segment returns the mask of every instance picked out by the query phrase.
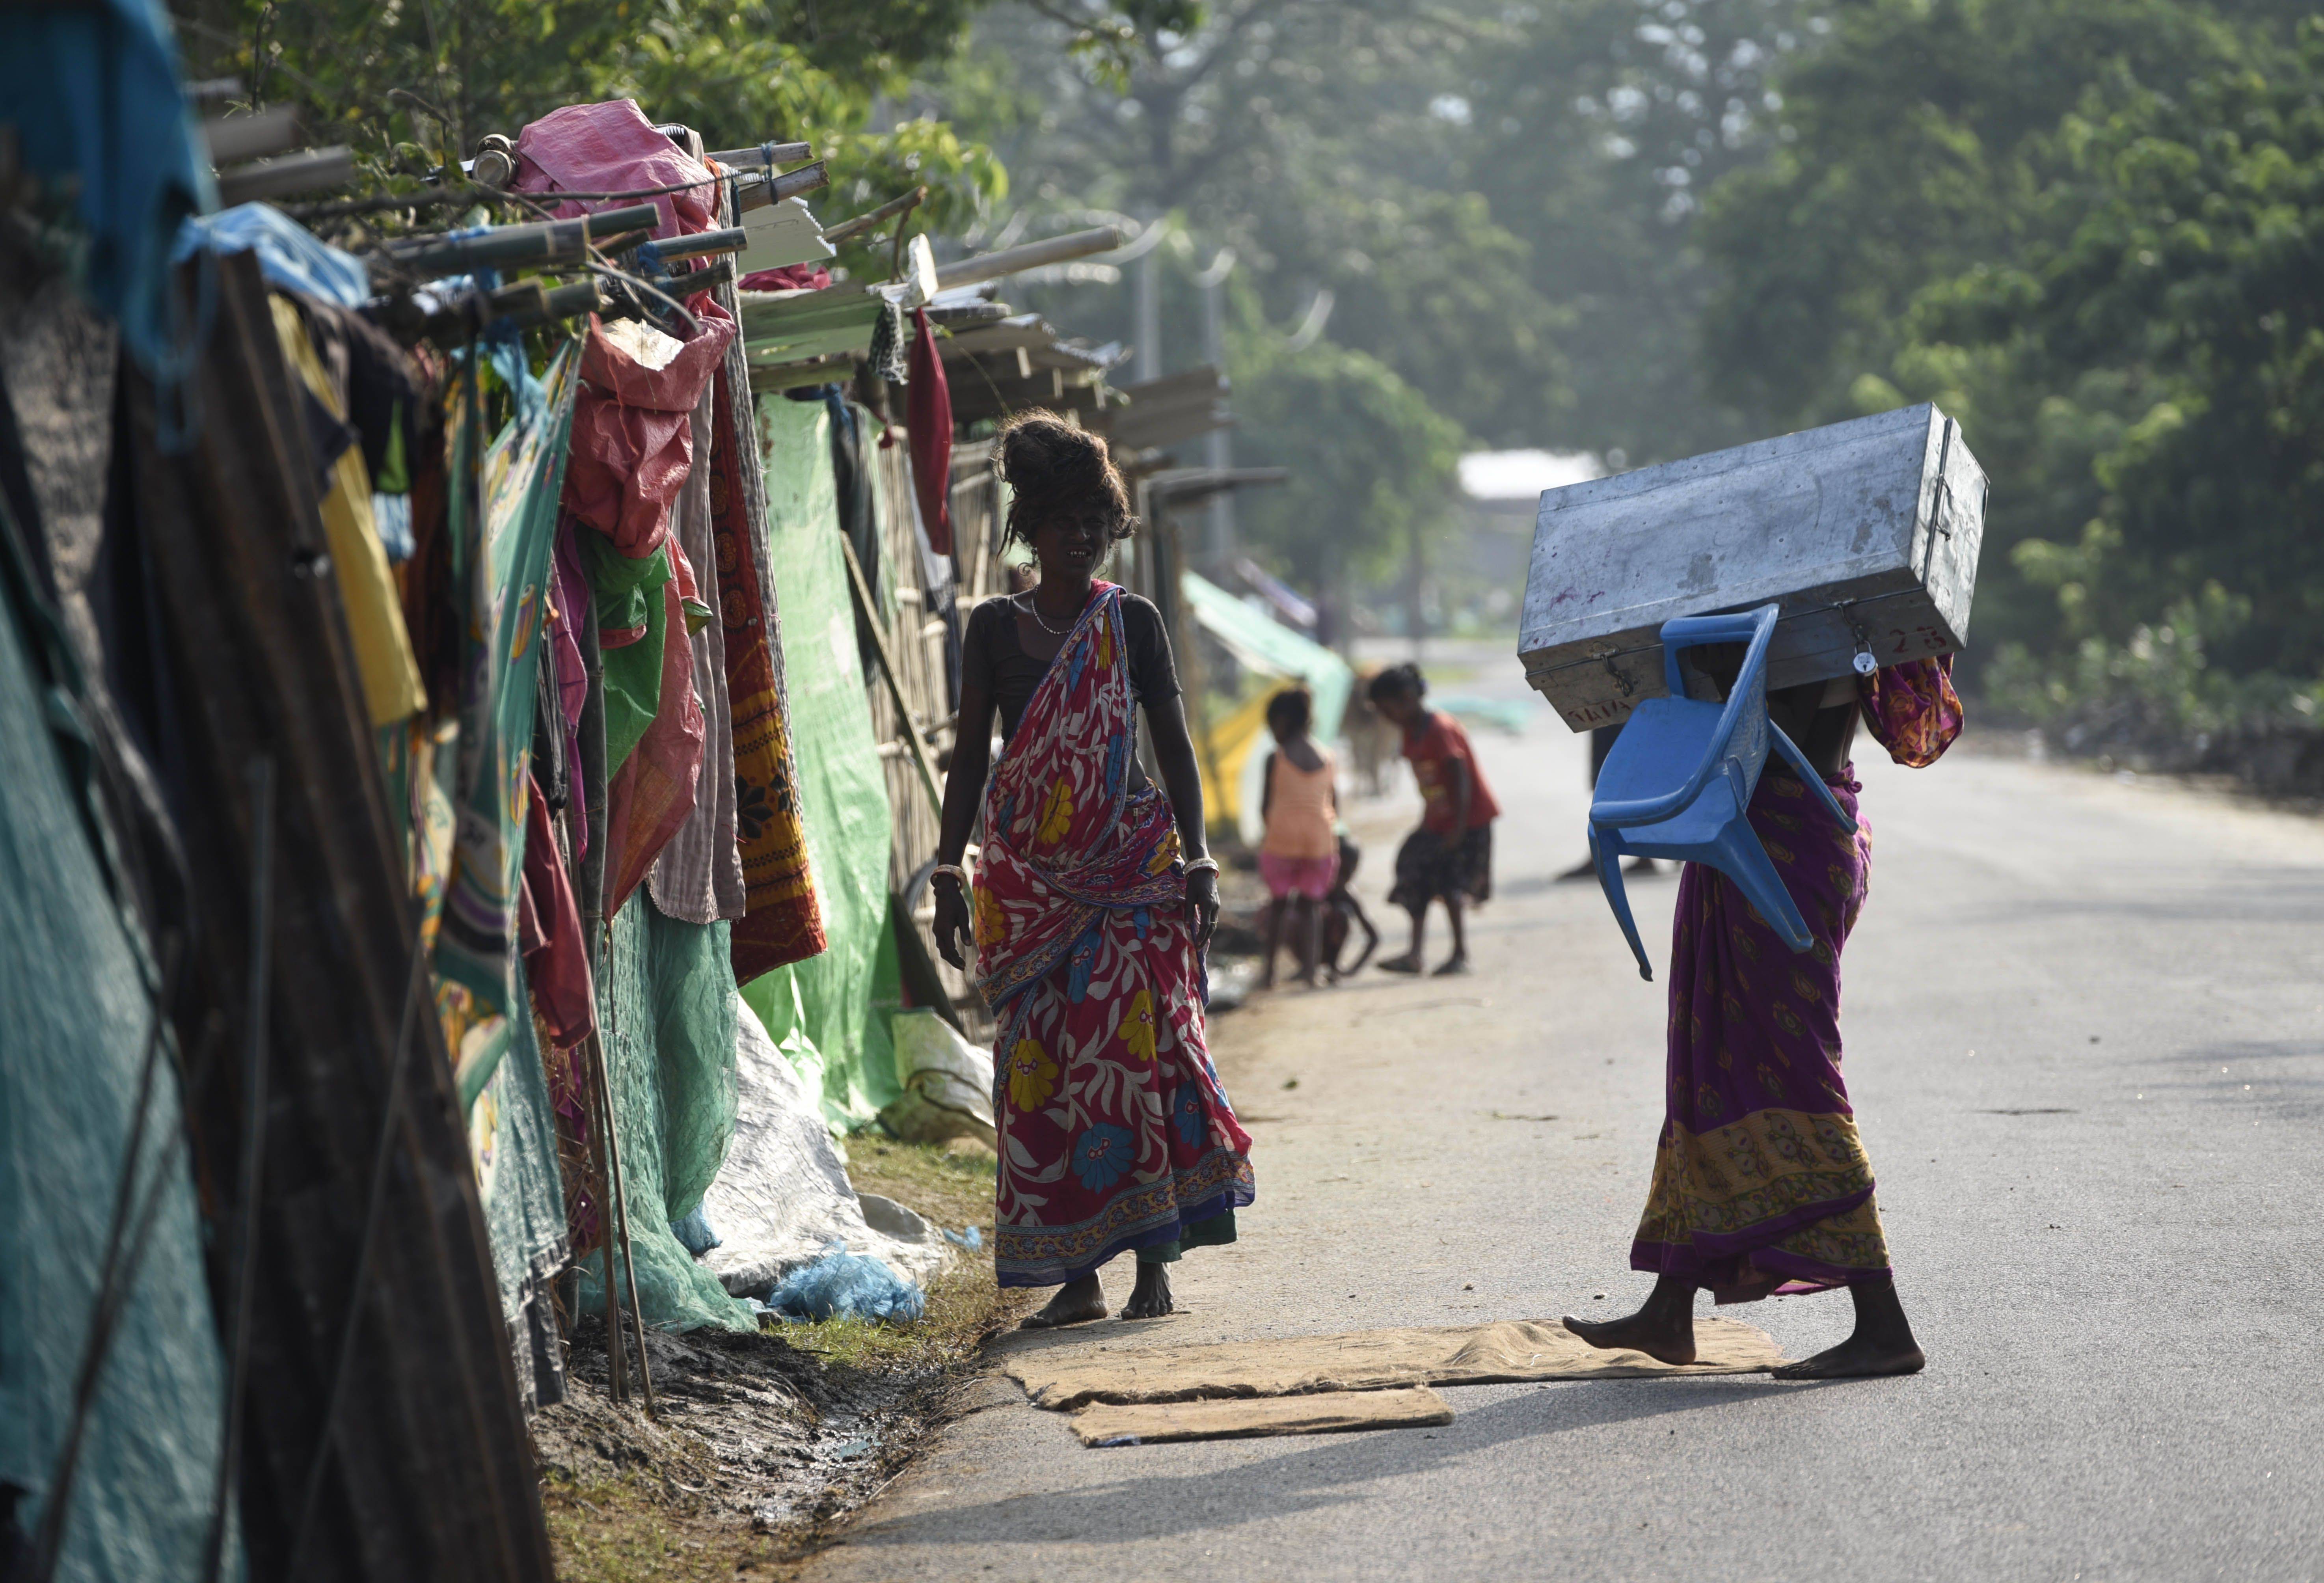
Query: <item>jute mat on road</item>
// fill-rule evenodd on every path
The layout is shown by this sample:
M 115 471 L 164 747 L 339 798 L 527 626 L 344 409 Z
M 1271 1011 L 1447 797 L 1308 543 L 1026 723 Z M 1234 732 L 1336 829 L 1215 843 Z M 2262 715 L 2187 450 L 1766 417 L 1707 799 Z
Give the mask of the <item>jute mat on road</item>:
M 1594 1349 L 1558 1324 L 1508 1320 L 1473 1327 L 1390 1329 L 1324 1336 L 1172 1346 L 1111 1344 L 1088 1330 L 1056 1331 L 1007 1345 L 1000 1365 L 1040 1407 L 1065 1412 L 1088 1404 L 1182 1402 L 1213 1398 L 1279 1397 L 1414 1386 L 1764 1372 L 1786 1360 L 1771 1337 L 1754 1326 L 1710 1316 L 1695 1321 L 1699 1361 L 1684 1367 L 1667 1366 L 1636 1351 Z
M 1454 1420 L 1452 1407 L 1432 1389 L 1420 1386 L 1353 1393 L 1338 1392 L 1280 1397 L 1221 1399 L 1090 1407 L 1073 1417 L 1072 1427 L 1084 1444 L 1091 1446 L 1367 1431 L 1447 1425 Z

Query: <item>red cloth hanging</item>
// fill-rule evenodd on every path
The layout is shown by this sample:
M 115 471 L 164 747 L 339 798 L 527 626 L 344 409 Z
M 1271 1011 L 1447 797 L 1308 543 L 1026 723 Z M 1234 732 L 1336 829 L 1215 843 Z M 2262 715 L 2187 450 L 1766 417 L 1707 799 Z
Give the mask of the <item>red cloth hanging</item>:
M 698 329 L 661 368 L 649 367 L 607 336 L 601 323 L 594 319 L 585 349 L 562 499 L 567 510 L 608 538 L 622 555 L 639 559 L 660 548 L 669 538 L 671 511 L 690 471 L 693 458 L 691 412 L 737 332 L 733 321 L 706 304 L 694 309 Z
M 519 914 L 519 942 L 532 1001 L 553 1048 L 563 1051 L 583 1041 L 595 1026 L 595 1007 L 586 937 L 546 805 L 537 781 L 528 778 L 529 801 Z
M 946 377 L 926 308 L 915 309 L 915 333 L 908 357 L 907 420 L 915 482 L 923 522 L 931 548 L 940 556 L 953 555 L 952 526 L 949 514 L 949 468 L 954 426 Z

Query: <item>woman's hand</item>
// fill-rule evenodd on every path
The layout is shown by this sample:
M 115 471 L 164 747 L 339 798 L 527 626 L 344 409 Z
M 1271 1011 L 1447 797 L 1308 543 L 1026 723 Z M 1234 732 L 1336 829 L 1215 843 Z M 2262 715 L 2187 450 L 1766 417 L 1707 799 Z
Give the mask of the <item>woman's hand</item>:
M 962 887 L 949 876 L 937 876 L 932 882 L 935 892 L 934 935 L 941 956 L 953 967 L 967 971 L 965 951 L 973 934 L 969 907 Z
M 1186 886 L 1185 918 L 1198 953 L 1205 950 L 1216 928 L 1221 907 L 1217 873 L 1205 869 L 1187 875 Z

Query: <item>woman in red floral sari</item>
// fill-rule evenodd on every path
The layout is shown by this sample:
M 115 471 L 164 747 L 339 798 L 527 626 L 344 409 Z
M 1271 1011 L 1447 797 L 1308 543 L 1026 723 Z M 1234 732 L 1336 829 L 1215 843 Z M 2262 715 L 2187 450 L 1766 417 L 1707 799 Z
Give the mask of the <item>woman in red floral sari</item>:
M 1155 1317 L 1173 1309 L 1166 1269 L 1185 1248 L 1234 1241 L 1234 1211 L 1253 1201 L 1248 1137 L 1234 1117 L 1205 1049 L 1204 952 L 1218 916 L 1217 863 L 1206 856 L 1202 788 L 1161 620 L 1153 604 L 1093 575 L 1107 551 L 1136 525 L 1102 440 L 1040 413 L 1010 423 L 999 440 L 1001 470 L 1013 492 L 1007 532 L 1032 548 L 1042 575 L 1032 590 L 977 606 L 964 633 L 961 705 L 938 851 L 936 936 L 945 960 L 963 967 L 971 934 L 978 950 L 977 982 L 998 1017 L 995 1098 L 1000 1138 L 995 1256 L 1001 1284 L 1062 1287 L 1028 1326 L 1065 1325 L 1105 1317 L 1098 1269 L 1123 1251 L 1135 1251 L 1139 1275 L 1123 1318 Z M 1143 704 L 1163 787 L 1149 786 L 1137 761 L 1137 709 Z M 982 841 L 973 898 L 960 863 L 982 802 Z M 1005 743 L 986 783 L 996 708 Z

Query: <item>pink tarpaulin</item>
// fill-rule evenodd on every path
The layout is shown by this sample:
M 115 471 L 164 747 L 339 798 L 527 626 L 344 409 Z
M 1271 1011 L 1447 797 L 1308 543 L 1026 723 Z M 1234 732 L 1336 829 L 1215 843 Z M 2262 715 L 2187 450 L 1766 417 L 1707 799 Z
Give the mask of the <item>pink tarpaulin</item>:
M 716 179 L 706 166 L 686 154 L 653 126 L 632 99 L 561 107 L 523 127 L 518 138 L 514 190 L 530 193 L 601 191 L 631 192 L 689 184 L 682 190 L 650 198 L 662 216 L 656 237 L 691 234 L 707 228 L 716 207 Z M 648 199 L 628 198 L 564 203 L 554 211 L 559 219 Z

